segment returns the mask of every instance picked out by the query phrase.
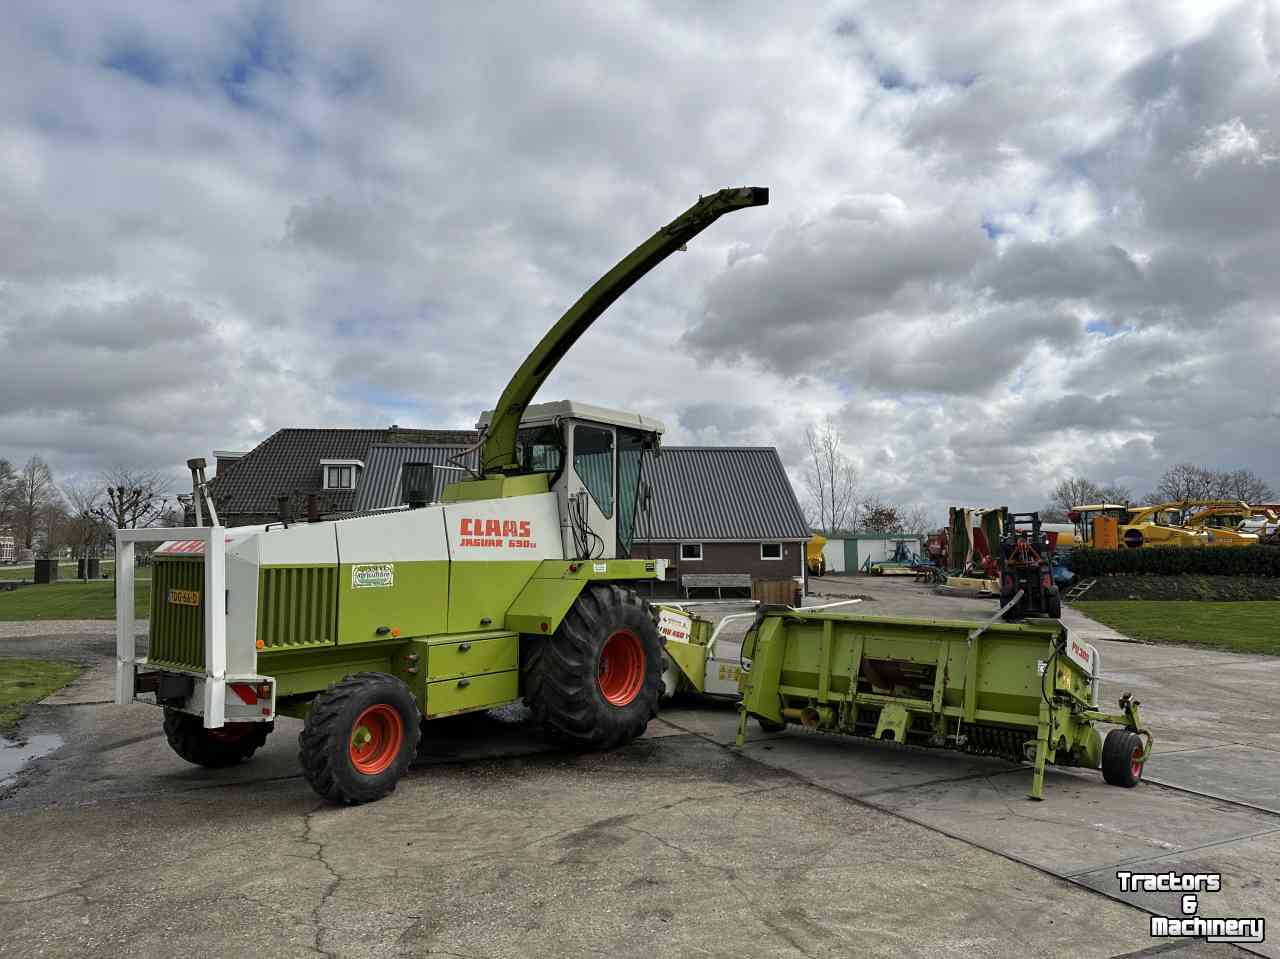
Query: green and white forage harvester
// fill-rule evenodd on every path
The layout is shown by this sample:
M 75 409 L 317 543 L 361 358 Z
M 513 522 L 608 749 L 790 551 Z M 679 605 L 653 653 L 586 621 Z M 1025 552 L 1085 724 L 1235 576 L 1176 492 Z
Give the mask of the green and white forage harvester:
M 444 487 L 439 503 L 318 522 L 224 529 L 210 506 L 210 525 L 164 530 L 122 530 L 117 533 L 117 704 L 145 698 L 164 708 L 164 728 L 172 749 L 192 763 L 215 768 L 243 761 L 264 743 L 279 715 L 301 718 L 300 760 L 309 783 L 325 798 L 345 804 L 376 800 L 393 790 L 416 752 L 422 721 L 524 701 L 550 738 L 575 749 L 610 749 L 642 734 L 657 705 L 663 654 L 653 613 L 634 591 L 634 583 L 662 575 L 661 562 L 617 558 L 629 554 L 646 453 L 658 450 L 662 425 L 642 416 L 567 402 L 529 406 L 539 388 L 578 338 L 631 285 L 727 212 L 768 204 L 768 189 L 748 186 L 708 195 L 636 248 L 590 288 L 545 335 L 508 383 L 493 413 L 483 417 L 479 475 Z M 146 657 L 135 655 L 133 608 L 134 546 L 140 542 L 162 542 L 154 552 L 149 641 Z

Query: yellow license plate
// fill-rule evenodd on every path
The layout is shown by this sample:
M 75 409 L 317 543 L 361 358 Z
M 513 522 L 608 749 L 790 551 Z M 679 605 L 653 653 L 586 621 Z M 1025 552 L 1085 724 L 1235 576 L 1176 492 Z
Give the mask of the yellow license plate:
M 168 590 L 168 602 L 171 604 L 198 607 L 200 606 L 200 593 L 197 591 L 174 589 Z

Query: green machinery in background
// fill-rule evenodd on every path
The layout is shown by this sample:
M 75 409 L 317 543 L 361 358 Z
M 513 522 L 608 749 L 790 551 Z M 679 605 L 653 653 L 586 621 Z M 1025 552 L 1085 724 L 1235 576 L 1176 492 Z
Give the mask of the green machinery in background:
M 331 801 L 353 803 L 377 799 L 394 789 L 417 749 L 423 720 L 482 710 L 524 699 L 547 736 L 571 748 L 610 748 L 639 736 L 657 707 L 663 655 L 653 614 L 631 586 L 661 574 L 661 562 L 627 559 L 641 491 L 644 454 L 657 451 L 662 425 L 638 415 L 565 401 L 530 407 L 533 396 L 576 340 L 631 285 L 726 213 L 768 203 L 766 188 L 720 190 L 698 202 L 639 246 L 592 286 L 543 337 L 506 386 L 493 413 L 482 418 L 481 475 L 445 487 L 438 504 L 429 503 L 430 477 L 419 477 L 404 509 L 318 521 L 225 529 L 207 498 L 201 460 L 192 460 L 197 528 L 117 532 L 117 703 L 143 698 L 164 707 L 164 728 L 172 750 L 191 763 L 212 767 L 238 764 L 263 744 L 278 714 L 305 719 L 299 742 L 303 772 L 316 791 Z M 138 542 L 161 542 L 155 555 L 148 656 L 134 654 L 133 551 Z
M 770 607 L 759 610 L 743 644 L 742 703 L 737 743 L 743 745 L 749 715 L 768 731 L 779 731 L 789 723 L 830 732 L 984 754 L 1035 764 L 1030 796 L 1041 800 L 1046 763 L 1101 769 L 1108 783 L 1135 786 L 1151 750 L 1152 735 L 1141 725 L 1137 701 L 1127 694 L 1119 700 L 1120 713 L 1105 713 L 1098 708 L 1099 656 L 1094 646 L 1071 639 L 1062 623 L 1046 619 L 1017 624 L 989 620 L 985 623 L 881 617 Z M 1097 723 L 1118 724 L 1102 742 Z

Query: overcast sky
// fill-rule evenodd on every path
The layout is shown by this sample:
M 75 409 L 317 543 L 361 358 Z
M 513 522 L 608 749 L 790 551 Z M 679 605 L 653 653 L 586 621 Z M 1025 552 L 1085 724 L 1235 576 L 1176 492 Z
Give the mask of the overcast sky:
M 1255 470 L 1280 487 L 1280 3 L 735 3 L 479 4 L 203 3 L 19 0 L 0 37 L 0 458 L 46 457 L 61 478 L 119 464 L 171 469 L 214 448 L 248 449 L 281 426 L 471 427 L 546 327 L 616 260 L 704 193 L 735 184 L 771 187 L 771 206 L 727 216 L 638 284 L 580 342 L 540 394 L 633 409 L 666 421 L 668 443 L 777 445 L 798 477 L 804 424 L 830 416 L 841 426 L 868 489 L 941 515 L 949 502 L 1036 508 L 1067 471 L 1147 491 L 1173 461 Z

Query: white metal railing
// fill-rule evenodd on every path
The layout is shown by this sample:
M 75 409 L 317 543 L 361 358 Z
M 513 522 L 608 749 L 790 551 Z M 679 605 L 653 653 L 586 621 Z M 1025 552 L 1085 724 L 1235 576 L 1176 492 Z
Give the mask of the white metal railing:
M 731 621 L 739 621 L 743 619 L 752 619 L 756 616 L 756 612 L 732 614 L 721 619 L 707 643 L 707 650 L 706 657 L 708 661 L 713 658 L 718 658 L 715 653 L 718 638 L 725 625 Z M 823 610 L 862 603 L 862 599 L 856 598 L 808 607 L 788 607 L 797 611 L 806 612 Z
M 225 528 L 221 526 L 182 528 L 122 529 L 115 533 L 116 618 L 117 657 L 115 691 L 115 703 L 128 704 L 133 701 L 136 657 L 135 621 L 135 544 L 177 541 L 201 542 L 204 546 L 204 640 L 203 723 L 206 728 L 221 728 L 225 723 L 226 689 Z

